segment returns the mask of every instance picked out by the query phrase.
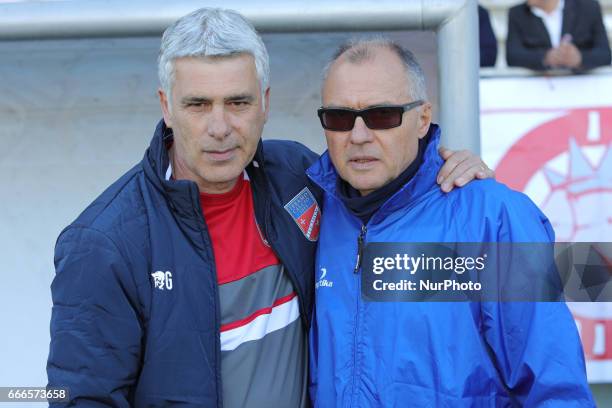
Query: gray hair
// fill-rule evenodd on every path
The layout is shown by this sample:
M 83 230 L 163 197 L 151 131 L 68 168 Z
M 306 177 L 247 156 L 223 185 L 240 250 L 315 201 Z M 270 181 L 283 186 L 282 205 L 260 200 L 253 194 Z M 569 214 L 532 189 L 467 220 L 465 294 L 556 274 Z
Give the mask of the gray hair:
M 375 58 L 375 48 L 385 48 L 395 53 L 401 60 L 410 81 L 408 92 L 410 96 L 413 100 L 428 100 L 425 78 L 423 70 L 413 53 L 392 40 L 382 37 L 377 37 L 368 39 L 353 39 L 340 45 L 333 55 L 331 60 L 324 69 L 323 74 L 323 82 L 327 79 L 331 66 L 342 56 L 346 57 L 351 63 L 358 63 Z
M 240 14 L 232 10 L 213 8 L 201 8 L 179 19 L 165 30 L 162 38 L 158 61 L 158 74 L 161 86 L 170 99 L 171 92 L 175 77 L 174 68 L 174 61 L 179 58 L 188 57 L 230 57 L 246 53 L 253 56 L 262 94 L 262 101 L 265 110 L 265 100 L 263 96 L 269 85 L 269 56 L 263 41 L 250 22 Z

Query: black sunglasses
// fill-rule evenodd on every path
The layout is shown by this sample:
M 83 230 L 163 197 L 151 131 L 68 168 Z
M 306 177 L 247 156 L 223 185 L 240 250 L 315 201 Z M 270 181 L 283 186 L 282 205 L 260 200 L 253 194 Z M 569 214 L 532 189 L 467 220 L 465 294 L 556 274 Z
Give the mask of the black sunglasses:
M 401 105 L 382 105 L 369 107 L 365 109 L 359 110 L 348 108 L 327 108 L 323 107 L 319 108 L 317 112 L 324 129 L 334 131 L 349 131 L 353 129 L 355 121 L 357 117 L 362 117 L 367 127 L 373 130 L 379 130 L 388 129 L 400 126 L 402 122 L 403 113 L 424 104 L 424 100 L 418 100 L 413 102 Z

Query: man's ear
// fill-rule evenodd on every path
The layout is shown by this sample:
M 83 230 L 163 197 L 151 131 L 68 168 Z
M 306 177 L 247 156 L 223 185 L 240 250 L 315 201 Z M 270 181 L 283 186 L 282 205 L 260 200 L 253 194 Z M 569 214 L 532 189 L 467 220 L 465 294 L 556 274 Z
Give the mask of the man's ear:
M 431 124 L 432 118 L 432 106 L 430 102 L 425 102 L 420 108 L 418 112 L 418 122 L 417 122 L 419 138 L 423 138 L 428 132 Z
M 171 110 L 170 110 L 168 97 L 164 91 L 160 88 L 159 90 L 158 88 L 158 94 L 161 108 L 164 120 L 165 123 L 168 128 L 172 128 L 172 117 Z
M 265 92 L 264 95 L 264 101 L 265 105 L 264 114 L 264 123 L 268 123 L 267 122 L 269 116 L 270 104 L 270 87 L 268 87 Z

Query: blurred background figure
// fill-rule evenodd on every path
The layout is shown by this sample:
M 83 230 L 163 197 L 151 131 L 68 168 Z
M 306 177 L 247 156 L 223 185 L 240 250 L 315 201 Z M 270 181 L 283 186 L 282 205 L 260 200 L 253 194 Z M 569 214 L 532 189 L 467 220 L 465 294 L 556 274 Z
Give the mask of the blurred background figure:
M 479 34 L 480 56 L 480 67 L 491 67 L 495 66 L 497 55 L 497 41 L 491 23 L 489 13 L 485 8 L 479 5 L 478 7 L 479 19 Z
M 599 3 L 594 0 L 529 0 L 511 8 L 508 16 L 507 59 L 508 65 L 540 70 L 555 68 L 566 68 L 578 71 L 609 65 L 611 61 L 610 48 Z

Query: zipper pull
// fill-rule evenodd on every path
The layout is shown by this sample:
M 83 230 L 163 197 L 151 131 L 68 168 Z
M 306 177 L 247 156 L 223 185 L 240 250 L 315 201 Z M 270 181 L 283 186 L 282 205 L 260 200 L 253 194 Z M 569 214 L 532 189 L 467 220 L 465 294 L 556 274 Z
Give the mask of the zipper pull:
M 361 266 L 362 259 L 363 253 L 364 240 L 367 229 L 366 225 L 364 224 L 361 229 L 360 235 L 359 235 L 357 240 L 358 248 L 356 264 L 354 269 L 354 273 L 357 274 Z

